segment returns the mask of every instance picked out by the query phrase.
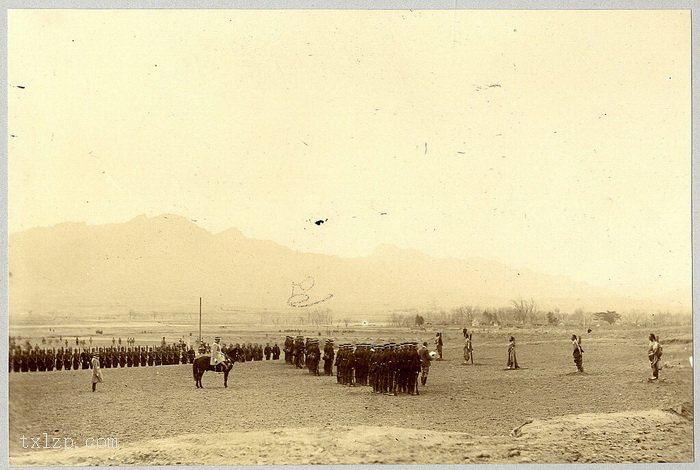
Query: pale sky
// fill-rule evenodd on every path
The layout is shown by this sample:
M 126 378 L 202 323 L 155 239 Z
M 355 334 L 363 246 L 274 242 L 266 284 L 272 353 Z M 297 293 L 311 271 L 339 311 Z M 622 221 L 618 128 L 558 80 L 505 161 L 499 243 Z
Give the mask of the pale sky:
M 9 10 L 9 228 L 11 232 L 73 220 L 96 224 L 126 221 L 138 215 L 181 214 L 214 233 L 234 226 L 250 237 L 272 240 L 295 249 L 350 257 L 370 254 L 378 244 L 388 243 L 438 256 L 476 256 L 629 292 L 654 293 L 691 285 L 690 143 L 690 14 L 685 11 L 492 12 L 478 11 L 87 11 Z M 320 227 L 311 222 L 328 218 Z

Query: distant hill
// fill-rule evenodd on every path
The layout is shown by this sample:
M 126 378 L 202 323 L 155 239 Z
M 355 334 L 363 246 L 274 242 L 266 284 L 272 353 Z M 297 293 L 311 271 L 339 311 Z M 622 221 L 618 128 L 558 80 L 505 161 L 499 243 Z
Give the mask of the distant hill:
M 80 305 L 119 305 L 126 306 L 192 305 L 202 295 L 210 304 L 231 305 L 245 309 L 284 309 L 292 292 L 292 282 L 300 283 L 310 275 L 316 283 L 308 293 L 311 301 L 333 295 L 323 306 L 347 312 L 380 311 L 408 308 L 448 308 L 463 304 L 508 305 L 511 298 L 532 297 L 542 306 L 555 305 L 564 310 L 584 306 L 588 309 L 622 309 L 628 301 L 609 291 L 563 277 L 550 276 L 478 258 L 458 259 L 434 258 L 417 251 L 382 244 L 368 257 L 350 258 L 298 252 L 270 241 L 250 239 L 234 228 L 214 235 L 179 215 L 163 215 L 155 217 L 140 216 L 124 223 L 91 226 L 81 223 L 65 223 L 46 228 L 34 228 L 10 236 L 10 312 L 31 308 L 64 309 Z

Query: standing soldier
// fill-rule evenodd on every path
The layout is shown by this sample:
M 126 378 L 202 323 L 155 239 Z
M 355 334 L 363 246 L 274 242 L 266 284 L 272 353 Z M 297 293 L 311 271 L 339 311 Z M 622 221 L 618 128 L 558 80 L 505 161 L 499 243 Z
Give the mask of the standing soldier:
M 126 356 L 125 358 L 127 367 L 132 367 L 133 363 L 133 360 L 131 347 L 128 347 L 126 352 Z
M 572 343 L 573 347 L 573 356 L 574 362 L 577 368 L 578 372 L 583 373 L 584 371 L 582 363 L 583 359 L 582 355 L 584 351 L 581 346 L 580 339 L 574 334 L 571 338 Z
M 71 370 L 72 362 L 72 349 L 68 349 L 64 351 L 62 359 L 64 363 L 64 369 L 67 370 Z
M 471 364 L 473 364 L 473 357 L 472 336 L 470 333 L 465 341 L 464 352 L 464 364 L 468 364 L 471 360 Z
M 280 354 L 280 349 L 276 342 L 274 345 L 272 349 L 272 360 L 279 360 Z
M 335 362 L 337 383 L 342 384 L 344 375 L 343 366 L 344 356 L 346 353 L 345 344 L 340 344 L 339 347 L 338 352 L 336 356 Z
M 649 380 L 658 380 L 659 376 L 659 371 L 662 367 L 661 365 L 662 347 L 659 342 L 655 334 L 651 333 L 649 336 L 649 340 L 648 359 L 649 359 L 652 371 L 652 376 Z
M 517 360 L 515 346 L 516 348 L 515 339 L 512 335 L 509 340 L 508 349 L 508 354 L 507 369 L 519 369 L 519 366 Z
M 63 369 L 63 352 L 62 348 L 58 348 L 60 349 L 56 352 L 55 358 L 54 356 L 55 366 L 56 370 L 59 371 Z
M 12 367 L 14 372 L 20 372 L 22 367 L 22 363 L 23 355 L 21 349 L 22 348 L 17 347 L 17 348 L 14 355 L 13 356 L 13 360 Z
M 80 355 L 82 365 L 82 369 L 85 370 L 90 368 L 90 357 L 87 351 L 84 348 Z
M 436 335 L 435 342 L 436 348 L 439 356 L 439 360 L 443 360 L 443 355 L 442 350 L 443 352 L 443 341 L 442 334 L 443 333 L 439 332 Z
M 123 346 L 120 348 L 119 355 L 119 365 L 122 369 L 123 368 L 126 366 L 126 354 L 125 349 Z
M 95 392 L 97 383 L 102 383 L 103 381 L 102 373 L 100 367 L 99 354 L 94 352 L 92 359 L 92 391 Z
M 72 356 L 71 354 L 72 360 L 72 365 L 74 370 L 78 370 L 80 367 L 80 362 L 81 357 L 78 348 L 76 348 L 76 349 L 72 351 Z
M 420 358 L 421 362 L 421 384 L 426 387 L 427 382 L 428 374 L 429 376 L 430 363 L 432 359 L 428 351 L 427 342 L 424 342 L 422 347 L 420 348 L 419 353 Z
M 272 349 L 269 344 L 270 343 L 267 343 L 264 350 L 265 360 L 270 360 L 271 352 L 272 354 Z
M 29 372 L 30 370 L 30 359 L 31 351 L 23 351 L 22 353 L 21 368 L 21 372 Z
M 332 376 L 333 358 L 334 360 L 335 354 L 332 340 L 328 339 L 325 342 L 323 358 L 324 362 L 324 374 L 328 376 Z
M 419 395 L 418 386 L 418 376 L 421 371 L 421 358 L 418 352 L 417 348 L 418 342 L 414 340 L 411 344 L 409 352 L 409 381 L 408 386 L 409 394 L 412 395 L 414 394 Z
M 291 336 L 287 335 L 285 339 L 284 348 L 285 359 L 285 363 L 290 365 L 294 362 L 292 360 L 293 346 L 293 342 Z

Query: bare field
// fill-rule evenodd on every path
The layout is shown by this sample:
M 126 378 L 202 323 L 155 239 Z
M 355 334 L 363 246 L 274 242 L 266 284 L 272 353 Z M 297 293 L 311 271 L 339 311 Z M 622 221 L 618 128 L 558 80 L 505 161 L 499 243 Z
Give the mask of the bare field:
M 392 463 L 547 462 L 685 462 L 693 460 L 692 418 L 661 410 L 692 402 L 692 371 L 688 359 L 692 353 L 691 328 L 657 328 L 665 348 L 660 383 L 648 383 L 647 330 L 601 329 L 583 337 L 585 375 L 576 375 L 566 329 L 474 331 L 475 365 L 462 365 L 462 330 L 444 328 L 445 360 L 435 362 L 420 396 L 384 396 L 372 394 L 370 387 L 347 387 L 336 384 L 335 377 L 315 377 L 277 361 L 236 363 L 229 380 L 229 388 L 224 390 L 222 376 L 207 371 L 203 380 L 204 389 L 195 390 L 191 365 L 104 369 L 105 381 L 94 394 L 90 390 L 91 371 L 9 374 L 10 457 L 12 465 L 177 464 Z M 110 437 L 119 439 L 119 449 L 23 449 L 20 438 L 45 434 L 81 442 L 89 438 Z M 334 339 L 416 339 L 430 341 L 434 333 L 378 328 L 355 330 Z M 251 330 L 223 334 L 225 342 L 283 341 L 284 333 Z M 516 335 L 521 370 L 505 371 L 507 338 Z M 529 421 L 516 437 L 510 431 Z

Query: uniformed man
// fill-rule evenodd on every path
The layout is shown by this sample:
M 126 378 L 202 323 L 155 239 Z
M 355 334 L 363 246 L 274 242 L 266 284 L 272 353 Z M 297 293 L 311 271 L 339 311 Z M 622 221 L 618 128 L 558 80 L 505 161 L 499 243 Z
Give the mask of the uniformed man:
M 327 339 L 324 346 L 324 352 L 323 356 L 324 366 L 324 374 L 328 376 L 333 376 L 332 372 L 333 362 L 335 355 L 333 344 L 332 340 Z
M 272 354 L 272 349 L 269 344 L 270 343 L 267 343 L 264 349 L 264 352 L 265 360 L 270 360 L 271 352 Z
M 211 350 L 210 365 L 216 369 L 218 365 L 223 363 L 226 359 L 222 351 L 220 343 L 221 338 L 217 336 L 214 338 L 214 342 L 211 346 Z M 221 372 L 219 369 L 217 372 Z
M 419 353 L 421 361 L 421 383 L 424 387 L 427 383 L 427 380 L 429 373 L 431 359 L 427 346 L 427 342 L 424 342 L 422 347 L 420 348 Z
M 73 370 L 77 370 L 80 368 L 81 356 L 78 348 L 76 348 L 76 349 L 72 351 L 71 357 L 72 361 L 72 366 Z

